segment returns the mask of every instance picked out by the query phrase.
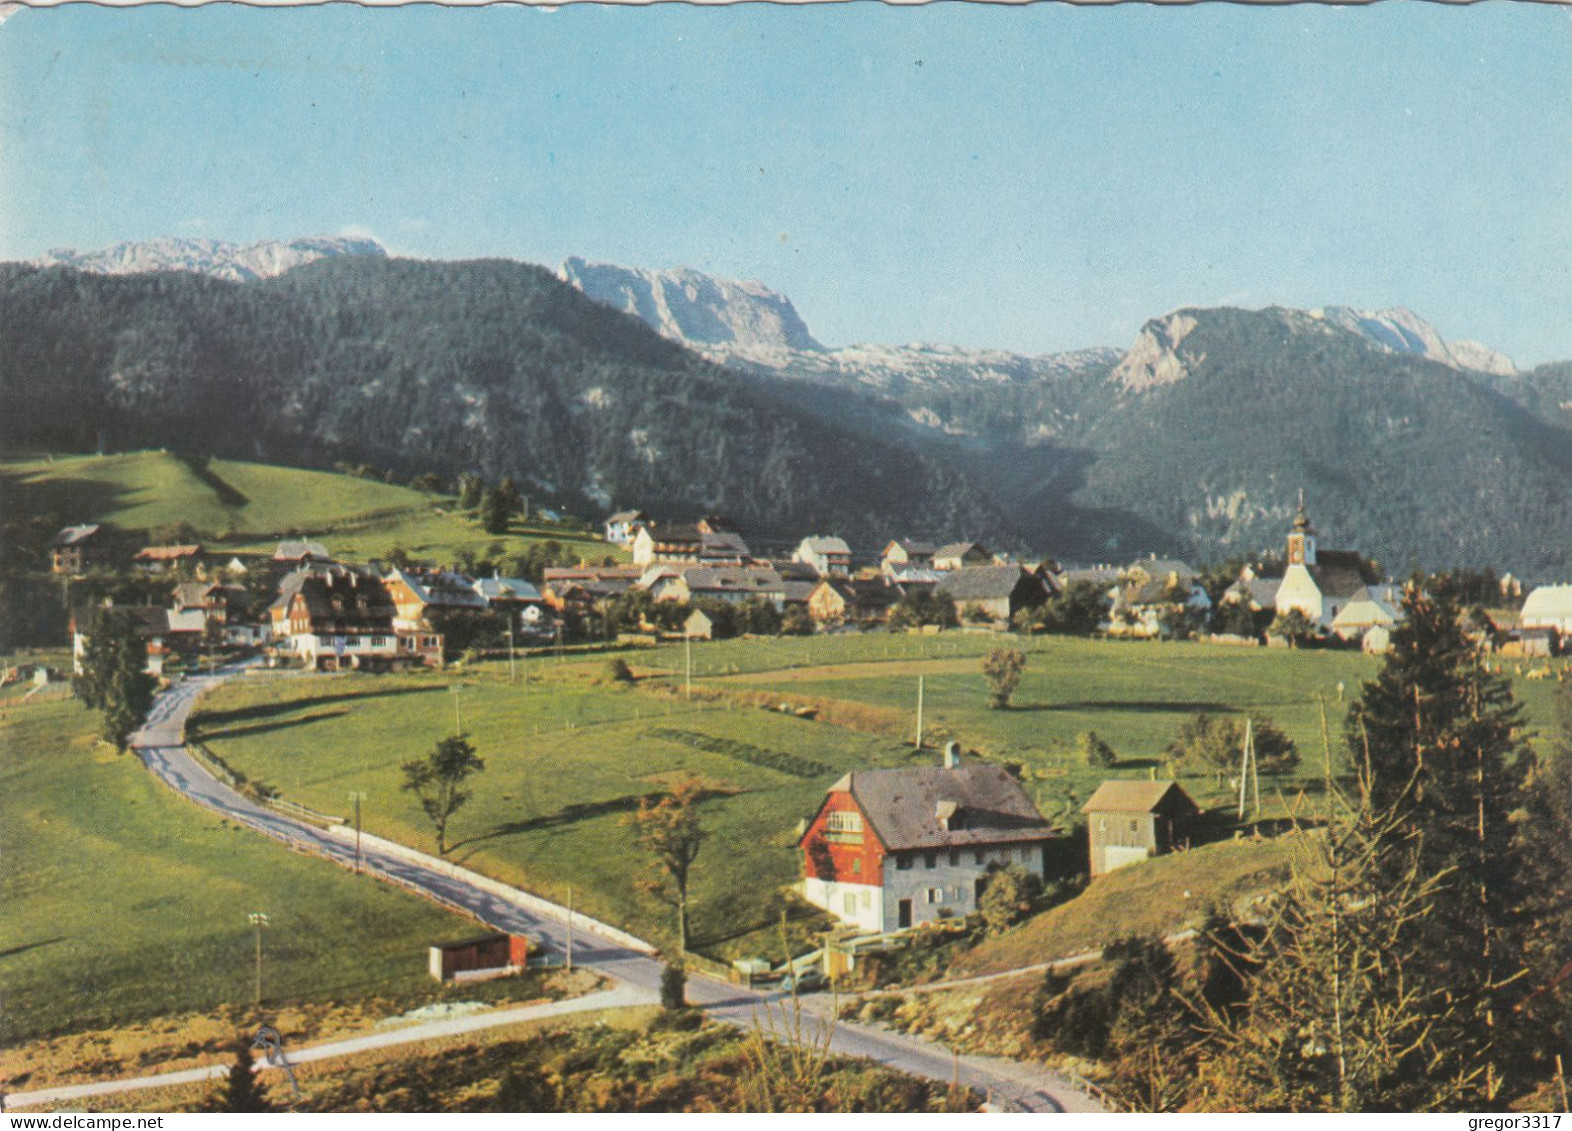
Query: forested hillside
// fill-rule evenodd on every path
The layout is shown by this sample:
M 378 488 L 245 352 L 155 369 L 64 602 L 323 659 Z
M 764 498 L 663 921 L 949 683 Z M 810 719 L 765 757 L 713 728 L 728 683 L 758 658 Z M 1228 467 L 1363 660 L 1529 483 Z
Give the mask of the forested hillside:
M 98 277 L 60 268 L 0 266 L 0 441 L 12 447 L 125 448 L 151 446 L 317 467 L 338 459 L 362 460 L 404 471 L 511 475 L 570 507 L 635 505 L 676 515 L 717 509 L 763 533 L 819 528 L 873 540 L 894 530 L 998 536 L 1009 526 L 984 495 L 971 489 L 959 474 L 896 443 L 860 436 L 809 417 L 659 337 L 637 320 L 593 303 L 541 268 L 505 261 L 442 263 L 350 258 L 320 261 L 272 280 L 237 285 L 182 273 Z

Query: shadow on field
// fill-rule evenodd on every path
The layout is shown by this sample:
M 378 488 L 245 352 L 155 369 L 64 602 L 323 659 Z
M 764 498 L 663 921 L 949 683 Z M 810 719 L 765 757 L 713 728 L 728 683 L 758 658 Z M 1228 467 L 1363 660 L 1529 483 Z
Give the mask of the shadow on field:
M 554 813 L 501 824 L 484 833 L 453 843 L 450 852 L 494 839 L 563 826 L 612 814 L 627 814 L 636 811 L 643 795 L 629 795 L 602 801 L 570 804 Z
M 296 718 L 229 727 L 216 730 L 202 729 L 201 733 L 202 739 L 235 738 L 279 731 L 327 719 L 341 717 L 350 714 L 350 707 L 340 707 L 307 714 Z
M 568 804 L 554 813 L 501 824 L 484 833 L 453 843 L 450 852 L 494 839 L 546 829 L 557 828 L 613 814 L 631 814 L 637 810 L 641 801 L 647 797 L 653 800 L 659 794 L 634 794 L 600 801 Z M 735 796 L 736 790 L 707 789 L 698 791 L 697 799 L 700 804 L 713 798 Z
M 1108 711 L 1150 713 L 1234 713 L 1236 708 L 1228 704 L 1203 701 L 1115 700 L 1084 700 L 1071 702 L 1035 704 L 1013 704 L 1008 710 L 1024 712 L 1083 711 Z
M 197 713 L 193 718 L 193 724 L 212 736 L 217 733 L 206 728 L 251 720 L 266 719 L 315 707 L 357 701 L 432 693 L 445 690 L 444 686 L 397 688 L 352 691 L 314 696 L 277 703 L 261 704 L 233 710 Z
M 36 949 L 46 947 L 69 940 L 70 936 L 60 936 L 53 938 L 29 943 L 0 950 L 0 959 L 11 957 Z

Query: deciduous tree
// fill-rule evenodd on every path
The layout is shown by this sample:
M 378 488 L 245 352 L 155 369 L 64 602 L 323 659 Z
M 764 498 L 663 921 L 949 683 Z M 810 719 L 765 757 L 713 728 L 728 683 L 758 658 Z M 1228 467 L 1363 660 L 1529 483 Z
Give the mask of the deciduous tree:
M 472 797 L 471 792 L 463 788 L 463 783 L 473 775 L 485 769 L 484 760 L 477 755 L 474 747 L 462 736 L 456 735 L 439 741 L 427 756 L 404 763 L 402 769 L 405 778 L 402 788 L 417 794 L 423 810 L 435 827 L 438 856 L 445 856 L 447 847 L 446 834 L 450 817 Z
M 1023 674 L 1027 661 L 1026 653 L 1019 648 L 996 648 L 983 660 L 983 672 L 989 686 L 991 707 L 997 709 L 1007 708 Z
M 689 945 L 689 901 L 692 870 L 707 834 L 702 826 L 699 810 L 702 786 L 698 778 L 688 777 L 672 785 L 668 792 L 653 802 L 647 797 L 641 798 L 631 821 L 638 843 L 652 858 L 656 875 L 642 886 L 646 891 L 672 906 L 676 910 L 679 947 L 685 953 Z

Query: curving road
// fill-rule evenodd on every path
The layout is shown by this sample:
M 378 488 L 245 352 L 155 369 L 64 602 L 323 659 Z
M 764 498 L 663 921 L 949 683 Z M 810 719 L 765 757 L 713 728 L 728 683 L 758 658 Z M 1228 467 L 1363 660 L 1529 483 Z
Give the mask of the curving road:
M 200 695 L 241 670 L 234 667 L 183 681 L 159 697 L 143 728 L 131 740 L 141 759 L 161 779 L 184 796 L 235 821 L 292 846 L 353 867 L 354 847 L 309 825 L 256 804 L 210 774 L 184 749 L 184 723 Z M 841 1021 L 835 1025 L 832 1048 L 845 1055 L 864 1057 L 915 1075 L 946 1082 L 956 1079 L 987 1094 L 995 1104 L 1010 1110 L 1096 1112 L 1105 1109 L 1063 1077 L 1033 1064 L 992 1058 L 959 1056 L 933 1041 Z M 497 929 L 526 934 L 549 950 L 565 951 L 568 929 L 563 920 L 513 904 L 432 867 L 368 849 L 362 853 L 364 871 L 473 915 Z M 579 929 L 573 932 L 573 961 L 638 989 L 657 994 L 663 962 Z M 688 998 L 714 1018 L 742 1026 L 769 1025 L 766 1008 L 777 996 L 694 975 L 689 981 Z M 829 1001 L 808 997 L 808 1011 L 822 1020 L 827 1018 Z

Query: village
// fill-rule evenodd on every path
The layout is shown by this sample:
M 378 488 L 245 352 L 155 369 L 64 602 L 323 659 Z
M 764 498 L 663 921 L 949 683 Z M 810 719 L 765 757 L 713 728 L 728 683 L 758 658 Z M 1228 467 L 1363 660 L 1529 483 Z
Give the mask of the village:
M 807 535 L 786 558 L 758 560 L 739 529 L 715 515 L 690 523 L 656 522 L 640 510 L 617 511 L 604 521 L 604 560 L 544 567 L 535 580 L 429 562 L 342 562 L 317 540 L 281 539 L 271 556 L 211 553 L 198 544 L 146 546 L 119 562 L 104 556 L 105 528 L 88 523 L 60 530 L 51 547 L 53 572 L 65 582 L 116 570 L 170 593 L 166 603 L 73 605 L 72 650 L 79 676 L 95 625 L 119 615 L 146 647 L 146 671 L 164 682 L 235 660 L 326 673 L 457 669 L 479 661 L 611 643 L 624 646 L 799 635 L 894 631 L 910 634 L 1059 632 L 1130 640 L 1195 638 L 1215 643 L 1383 652 L 1403 614 L 1403 591 L 1357 552 L 1323 549 L 1302 502 L 1279 555 L 1265 555 L 1229 576 L 1149 555 L 1121 567 L 1061 568 L 1054 560 L 1018 561 L 971 540 L 942 544 L 893 537 L 864 565 L 841 537 Z M 962 758 L 954 741 L 929 765 L 851 770 L 830 787 L 812 818 L 799 829 L 802 898 L 842 923 L 835 949 L 818 952 L 827 974 L 847 974 L 859 949 L 910 929 L 974 915 L 991 876 L 1009 864 L 1044 882 L 1054 878 L 1050 842 L 1063 833 L 1045 819 L 1020 781 L 995 763 Z M 1200 807 L 1176 781 L 1158 779 L 1104 781 L 1080 807 L 1087 843 L 1079 850 L 1092 878 L 1189 844 Z M 1552 663 L 1572 634 L 1572 584 L 1524 588 L 1514 578 L 1488 576 L 1492 609 L 1475 606 L 1465 627 L 1487 652 L 1528 665 L 1527 678 L 1566 678 Z
M 932 632 L 962 626 L 1002 632 L 1066 631 L 1134 639 L 1199 639 L 1248 645 L 1354 647 L 1379 656 L 1402 617 L 1402 582 L 1391 581 L 1357 551 L 1323 549 L 1302 503 L 1281 552 L 1240 565 L 1233 576 L 1152 555 L 1119 566 L 1063 567 L 1051 559 L 1019 561 L 971 540 L 941 545 L 902 537 L 885 543 L 875 561 L 860 562 L 840 537 L 809 535 L 784 559 L 756 559 L 738 528 L 716 515 L 690 523 L 657 523 L 638 510 L 615 512 L 604 522 L 604 560 L 545 567 L 534 580 L 433 562 L 340 561 L 317 540 L 281 540 L 270 557 L 209 552 L 200 544 L 145 546 L 119 561 L 104 552 L 108 531 L 99 523 L 64 527 L 51 542 L 51 570 L 62 581 L 117 573 L 164 585 L 168 598 L 70 607 L 73 655 L 83 656 L 94 616 L 123 610 L 146 643 L 150 675 L 253 650 L 274 663 L 325 671 L 440 667 L 463 654 L 608 640 L 709 639 L 885 629 Z M 1560 655 L 1572 632 L 1572 582 L 1525 587 L 1512 574 L 1490 575 L 1491 591 L 1469 603 L 1467 628 L 1486 650 L 1507 657 L 1546 659 Z

